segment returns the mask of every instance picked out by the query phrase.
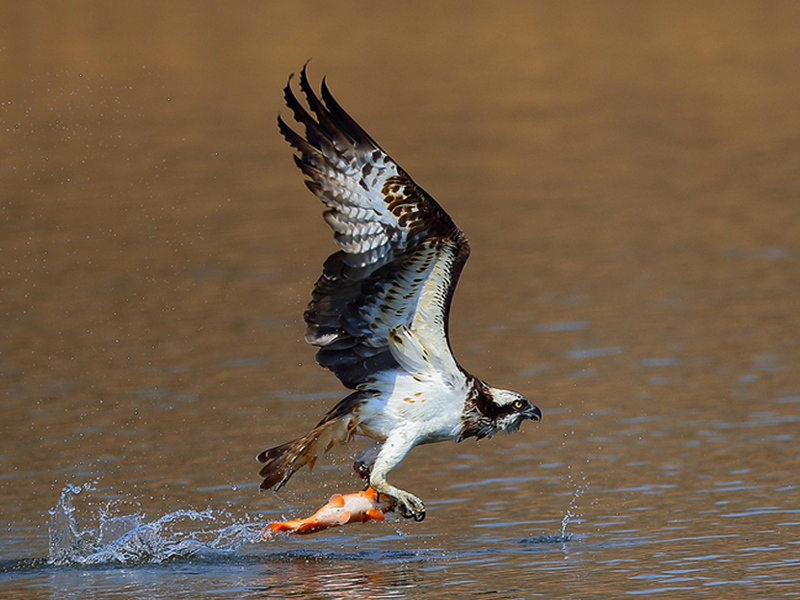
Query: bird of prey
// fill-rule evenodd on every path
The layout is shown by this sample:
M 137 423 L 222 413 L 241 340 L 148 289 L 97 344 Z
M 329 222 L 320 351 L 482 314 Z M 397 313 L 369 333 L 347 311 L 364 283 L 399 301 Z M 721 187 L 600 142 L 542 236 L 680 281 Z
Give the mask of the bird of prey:
M 448 317 L 454 290 L 469 253 L 468 239 L 441 206 L 415 182 L 336 102 L 323 79 L 320 98 L 314 93 L 303 67 L 299 83 L 309 109 L 304 108 L 292 91 L 291 76 L 284 91 L 285 102 L 304 132 L 299 134 L 278 117 L 279 131 L 296 152 L 294 160 L 306 178 L 306 186 L 325 204 L 324 219 L 333 231 L 339 250 L 326 259 L 305 314 L 307 342 L 319 348 L 316 357 L 318 364 L 332 371 L 352 392 L 332 408 L 310 432 L 290 442 L 263 451 L 256 459 L 263 464 L 261 489 L 280 489 L 301 466 L 312 468 L 319 455 L 359 434 L 375 441 L 356 456 L 354 469 L 378 493 L 389 497 L 401 515 L 422 521 L 426 511 L 421 499 L 388 483 L 387 476 L 416 445 L 474 437 L 478 439 L 516 431 L 525 419 L 541 420 L 541 410 L 519 393 L 497 388 L 466 372 L 453 357 L 448 334 Z

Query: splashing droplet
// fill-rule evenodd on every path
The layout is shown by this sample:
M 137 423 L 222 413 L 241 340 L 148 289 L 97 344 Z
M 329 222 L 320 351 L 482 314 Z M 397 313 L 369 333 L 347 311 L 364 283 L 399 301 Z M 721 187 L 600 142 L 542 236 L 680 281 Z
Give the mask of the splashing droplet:
M 81 487 L 69 484 L 63 489 L 56 505 L 50 511 L 48 563 L 52 565 L 66 565 L 163 563 L 171 560 L 199 556 L 207 557 L 227 556 L 237 551 L 246 544 L 260 542 L 263 524 L 246 521 L 222 526 L 220 521 L 229 518 L 210 509 L 199 511 L 184 509 L 172 512 L 152 521 L 145 521 L 141 515 L 108 516 L 105 512 L 99 515 L 99 522 L 96 528 L 82 528 L 75 516 L 74 497 L 91 489 L 91 485 Z M 210 527 L 198 528 L 196 523 L 211 523 Z

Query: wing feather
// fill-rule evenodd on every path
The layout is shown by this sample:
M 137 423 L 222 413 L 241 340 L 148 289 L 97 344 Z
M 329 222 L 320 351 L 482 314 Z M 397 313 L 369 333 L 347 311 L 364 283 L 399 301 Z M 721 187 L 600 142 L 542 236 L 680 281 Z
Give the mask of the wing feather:
M 306 185 L 327 207 L 322 216 L 331 228 L 339 250 L 326 260 L 304 316 L 307 325 L 306 340 L 319 348 L 316 362 L 333 371 L 346 386 L 353 388 L 369 385 L 379 373 L 399 368 L 416 373 L 461 372 L 449 348 L 448 316 L 453 293 L 470 248 L 465 235 L 432 197 L 419 187 L 336 102 L 323 79 L 320 99 L 311 88 L 304 67 L 299 84 L 309 106 L 307 111 L 293 93 L 290 80 L 283 94 L 295 120 L 305 129 L 302 136 L 278 117 L 279 131 L 296 151 L 295 162 L 306 177 Z

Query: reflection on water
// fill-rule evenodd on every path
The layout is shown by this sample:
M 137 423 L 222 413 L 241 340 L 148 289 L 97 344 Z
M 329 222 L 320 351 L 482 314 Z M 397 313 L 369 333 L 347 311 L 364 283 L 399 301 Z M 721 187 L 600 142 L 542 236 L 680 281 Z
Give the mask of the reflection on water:
M 314 7 L 297 4 L 53 4 L 0 4 L 0 137 L 0 517 L 0 587 L 13 598 L 348 597 L 616 598 L 631 595 L 776 598 L 797 596 L 800 487 L 798 483 L 800 230 L 799 8 L 794 4 L 744 2 L 722 6 L 684 2 L 627 4 L 509 3 Z M 313 350 L 302 341 L 302 310 L 333 242 L 274 125 L 287 76 L 311 57 L 312 76 L 325 76 L 337 97 L 468 233 L 473 250 L 455 298 L 451 325 L 454 351 L 467 369 L 530 396 L 546 419 L 513 437 L 416 448 L 397 472 L 398 484 L 425 499 L 429 516 L 421 525 L 396 518 L 299 540 L 245 544 L 258 523 L 307 513 L 335 492 L 356 489 L 348 448 L 297 477 L 279 494 L 259 494 L 255 453 L 307 430 L 344 393 L 331 375 L 313 366 Z M 48 565 L 48 515 L 62 493 L 90 481 L 57 527 L 55 558 L 72 566 Z

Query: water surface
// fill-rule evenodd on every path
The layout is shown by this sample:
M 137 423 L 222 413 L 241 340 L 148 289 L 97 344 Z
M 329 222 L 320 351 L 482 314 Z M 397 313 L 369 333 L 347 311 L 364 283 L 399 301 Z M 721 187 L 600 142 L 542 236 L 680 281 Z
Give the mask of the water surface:
M 87 2 L 62 6 L 0 5 L 0 390 L 3 400 L 0 445 L 0 583 L 7 598 L 395 598 L 607 598 L 660 595 L 666 598 L 795 598 L 800 590 L 800 450 L 800 310 L 800 78 L 800 10 L 794 4 L 573 3 L 315 5 L 144 3 L 121 6 Z M 309 59 L 312 81 L 326 75 L 334 94 L 397 161 L 440 201 L 468 235 L 473 249 L 452 309 L 452 343 L 462 365 L 492 383 L 526 393 L 544 411 L 544 420 L 511 437 L 416 448 L 393 477 L 427 501 L 428 517 L 422 524 L 390 519 L 304 538 L 259 541 L 265 522 L 309 513 L 335 492 L 356 489 L 349 458 L 360 446 L 340 450 L 311 473 L 299 473 L 281 494 L 259 494 L 255 454 L 301 433 L 344 393 L 335 378 L 313 365 L 313 350 L 303 342 L 302 311 L 333 241 L 275 126 L 285 79 Z

